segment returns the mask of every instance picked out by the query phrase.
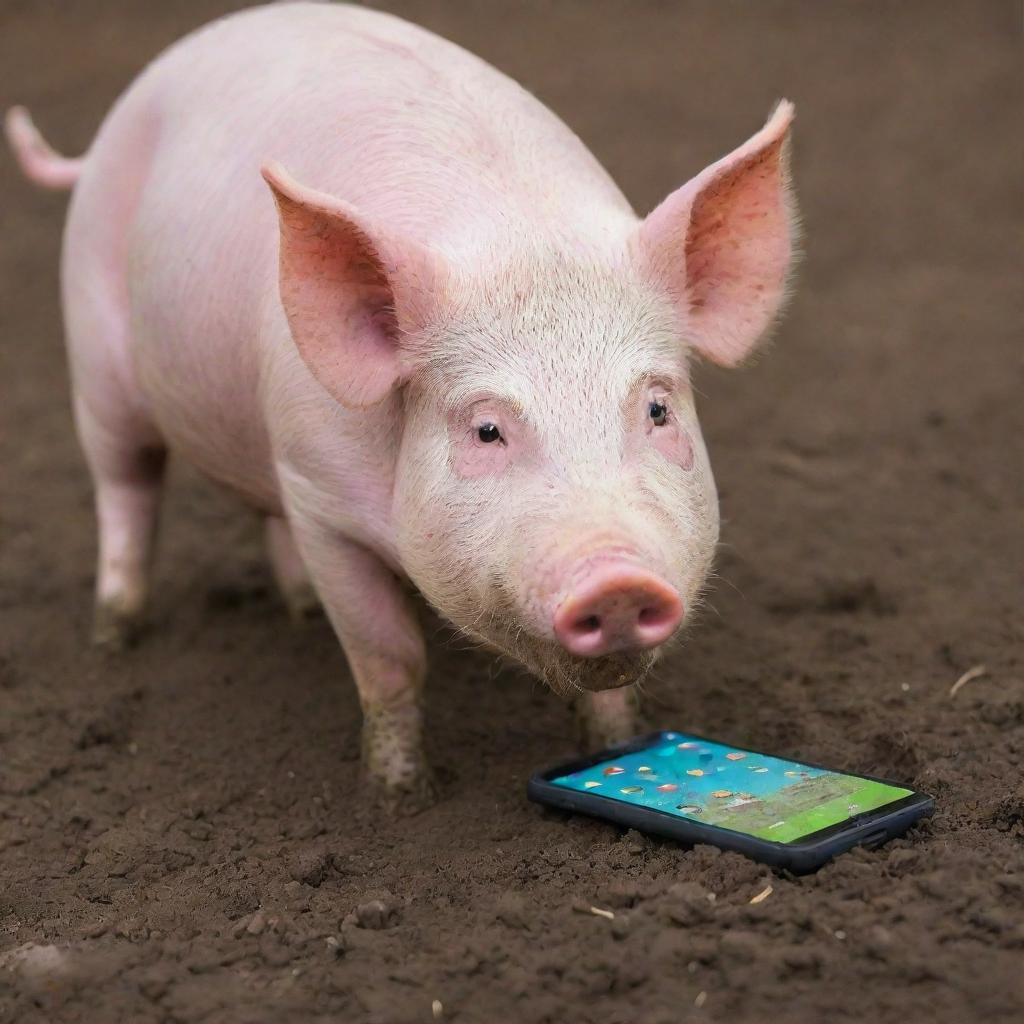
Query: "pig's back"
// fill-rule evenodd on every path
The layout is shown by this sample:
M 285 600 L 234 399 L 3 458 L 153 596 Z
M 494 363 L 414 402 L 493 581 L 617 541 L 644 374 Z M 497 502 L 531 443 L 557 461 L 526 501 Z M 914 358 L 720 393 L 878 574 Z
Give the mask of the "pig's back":
M 190 147 L 195 171 L 213 186 L 225 172 L 249 178 L 259 195 L 266 190 L 257 173 L 264 159 L 278 159 L 303 183 L 345 198 L 380 220 L 436 244 L 451 239 L 461 247 L 466 212 L 498 200 L 502 220 L 511 215 L 549 226 L 553 210 L 568 230 L 587 237 L 606 211 L 618 216 L 631 211 L 614 183 L 589 151 L 552 112 L 504 74 L 454 44 L 393 16 L 341 4 L 295 3 L 256 9 L 219 20 L 180 42 L 155 62 L 138 84 L 149 92 L 162 118 L 161 147 L 171 173 L 180 174 L 179 146 Z M 161 157 L 152 170 L 158 176 L 165 165 Z
M 286 340 L 276 292 L 277 225 L 273 201 L 258 169 L 268 159 L 280 161 L 300 182 L 353 202 L 384 225 L 465 258 L 513 223 L 530 232 L 563 232 L 577 243 L 604 245 L 633 216 L 626 201 L 591 154 L 553 114 L 509 79 L 455 45 L 390 16 L 351 7 L 301 3 L 255 9 L 217 21 L 178 43 L 150 65 L 115 107 L 98 135 L 74 200 L 65 268 L 90 259 L 127 278 L 133 328 L 132 370 L 160 428 L 204 470 L 268 505 L 276 493 L 262 404 L 269 362 L 293 375 L 308 376 Z M 324 417 L 336 431 L 346 414 L 324 406 Z M 309 391 L 326 401 L 310 376 Z

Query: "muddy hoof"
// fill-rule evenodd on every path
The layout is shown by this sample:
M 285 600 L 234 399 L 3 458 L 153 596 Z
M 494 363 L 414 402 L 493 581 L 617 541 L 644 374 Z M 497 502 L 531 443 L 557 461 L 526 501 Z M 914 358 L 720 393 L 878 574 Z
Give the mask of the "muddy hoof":
M 122 652 L 138 644 L 143 628 L 142 618 L 136 614 L 126 614 L 122 609 L 109 605 L 97 605 L 94 612 L 91 638 L 93 645 L 111 652 Z
M 410 817 L 428 809 L 438 802 L 440 794 L 437 782 L 432 772 L 424 771 L 415 776 L 398 784 L 391 783 L 364 775 L 369 799 L 386 814 L 393 817 Z

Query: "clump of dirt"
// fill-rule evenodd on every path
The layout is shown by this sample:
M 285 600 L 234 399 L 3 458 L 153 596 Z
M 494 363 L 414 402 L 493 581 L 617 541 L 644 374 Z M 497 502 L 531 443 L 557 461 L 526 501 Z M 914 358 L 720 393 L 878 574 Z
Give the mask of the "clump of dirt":
M 906 838 L 797 879 L 707 847 L 688 849 L 528 805 L 523 790 L 529 773 L 572 753 L 570 712 L 517 671 L 435 640 L 428 706 L 429 744 L 442 781 L 443 801 L 411 820 L 382 818 L 362 797 L 358 774 L 358 707 L 342 656 L 325 622 L 291 629 L 262 562 L 256 523 L 176 466 L 160 561 L 153 625 L 138 648 L 114 659 L 86 647 L 94 538 L 88 482 L 72 436 L 60 347 L 55 272 L 63 199 L 31 193 L 5 161 L 0 308 L 4 308 L 0 560 L 0 1017 L 27 1022 L 539 1022 L 676 1024 L 679 1020 L 1011 1020 L 1018 1014 L 1024 931 L 1024 688 L 1021 671 L 1019 278 L 1016 50 L 1005 4 L 929 5 L 686 4 L 581 2 L 470 5 L 398 0 L 391 7 L 469 46 L 521 79 L 577 127 L 642 208 L 748 135 L 776 95 L 791 95 L 799 109 L 795 162 L 810 250 L 798 297 L 774 351 L 741 375 L 701 371 L 702 412 L 727 519 L 717 585 L 686 647 L 660 668 L 645 707 L 650 723 L 898 779 L 936 795 L 939 811 Z M 10 4 L 1 39 L 5 93 L 29 101 L 52 139 L 82 148 L 128 76 L 170 40 L 228 6 L 198 1 L 153 7 L 92 0 L 50 12 L 36 5 Z M 976 664 L 987 668 L 951 697 L 952 683 Z

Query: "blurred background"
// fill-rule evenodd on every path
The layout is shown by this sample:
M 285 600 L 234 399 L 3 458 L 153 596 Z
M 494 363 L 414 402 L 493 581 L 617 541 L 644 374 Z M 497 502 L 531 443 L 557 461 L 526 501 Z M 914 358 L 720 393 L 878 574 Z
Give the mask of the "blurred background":
M 327 626 L 290 634 L 263 567 L 256 525 L 228 499 L 176 466 L 166 513 L 151 637 L 125 660 L 111 662 L 86 649 L 94 539 L 88 481 L 71 429 L 58 304 L 57 267 L 65 197 L 34 192 L 0 156 L 0 728 L 6 836 L 0 921 L 10 942 L 67 942 L 96 980 L 50 989 L 51 1009 L 182 1020 L 428 1020 L 435 989 L 453 1020 L 663 1021 L 696 1004 L 705 1019 L 751 1020 L 772 1011 L 810 1022 L 849 999 L 881 1021 L 909 1013 L 960 1021 L 1007 1011 L 1022 934 L 1006 913 L 1022 863 L 1024 728 L 1022 662 L 1024 402 L 1021 350 L 1022 105 L 1020 9 L 1008 0 L 757 0 L 396 0 L 374 4 L 453 39 L 519 80 L 579 132 L 641 212 L 756 131 L 779 96 L 797 103 L 793 173 L 806 236 L 795 298 L 772 346 L 742 372 L 699 369 L 700 411 L 723 502 L 723 543 L 709 608 L 688 645 L 661 669 L 645 709 L 649 721 L 911 782 L 939 797 L 940 812 L 917 841 L 838 865 L 803 883 L 776 878 L 773 898 L 745 910 L 764 873 L 741 859 L 675 850 L 603 826 L 539 816 L 521 797 L 528 773 L 573 748 L 569 712 L 514 669 L 450 647 L 436 628 L 428 698 L 432 752 L 444 775 L 445 802 L 410 823 L 380 822 L 358 809 L 355 750 L 359 708 Z M 85 149 L 110 104 L 148 60 L 185 32 L 240 5 L 224 2 L 0 1 L 0 102 L 28 104 L 45 136 L 69 155 Z M 380 888 L 401 907 L 400 925 L 380 934 L 349 928 L 346 956 L 325 962 L 322 944 L 350 907 Z M 619 906 L 621 935 L 571 911 L 575 899 Z M 15 984 L 1 993 L 22 1013 L 36 1012 L 39 992 Z M 704 922 L 698 937 L 665 923 L 665 906 Z M 258 907 L 273 907 L 282 929 L 244 931 Z M 986 671 L 951 700 L 952 681 L 977 665 Z

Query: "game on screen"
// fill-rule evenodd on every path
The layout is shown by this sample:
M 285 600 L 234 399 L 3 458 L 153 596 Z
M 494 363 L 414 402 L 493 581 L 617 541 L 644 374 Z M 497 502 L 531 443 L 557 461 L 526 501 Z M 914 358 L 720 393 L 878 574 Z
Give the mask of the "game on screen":
M 637 805 L 776 842 L 789 843 L 912 795 L 910 790 L 867 779 L 803 765 L 798 762 L 755 753 L 674 732 L 661 734 L 650 747 L 595 764 L 577 772 L 552 779 L 553 784 Z

